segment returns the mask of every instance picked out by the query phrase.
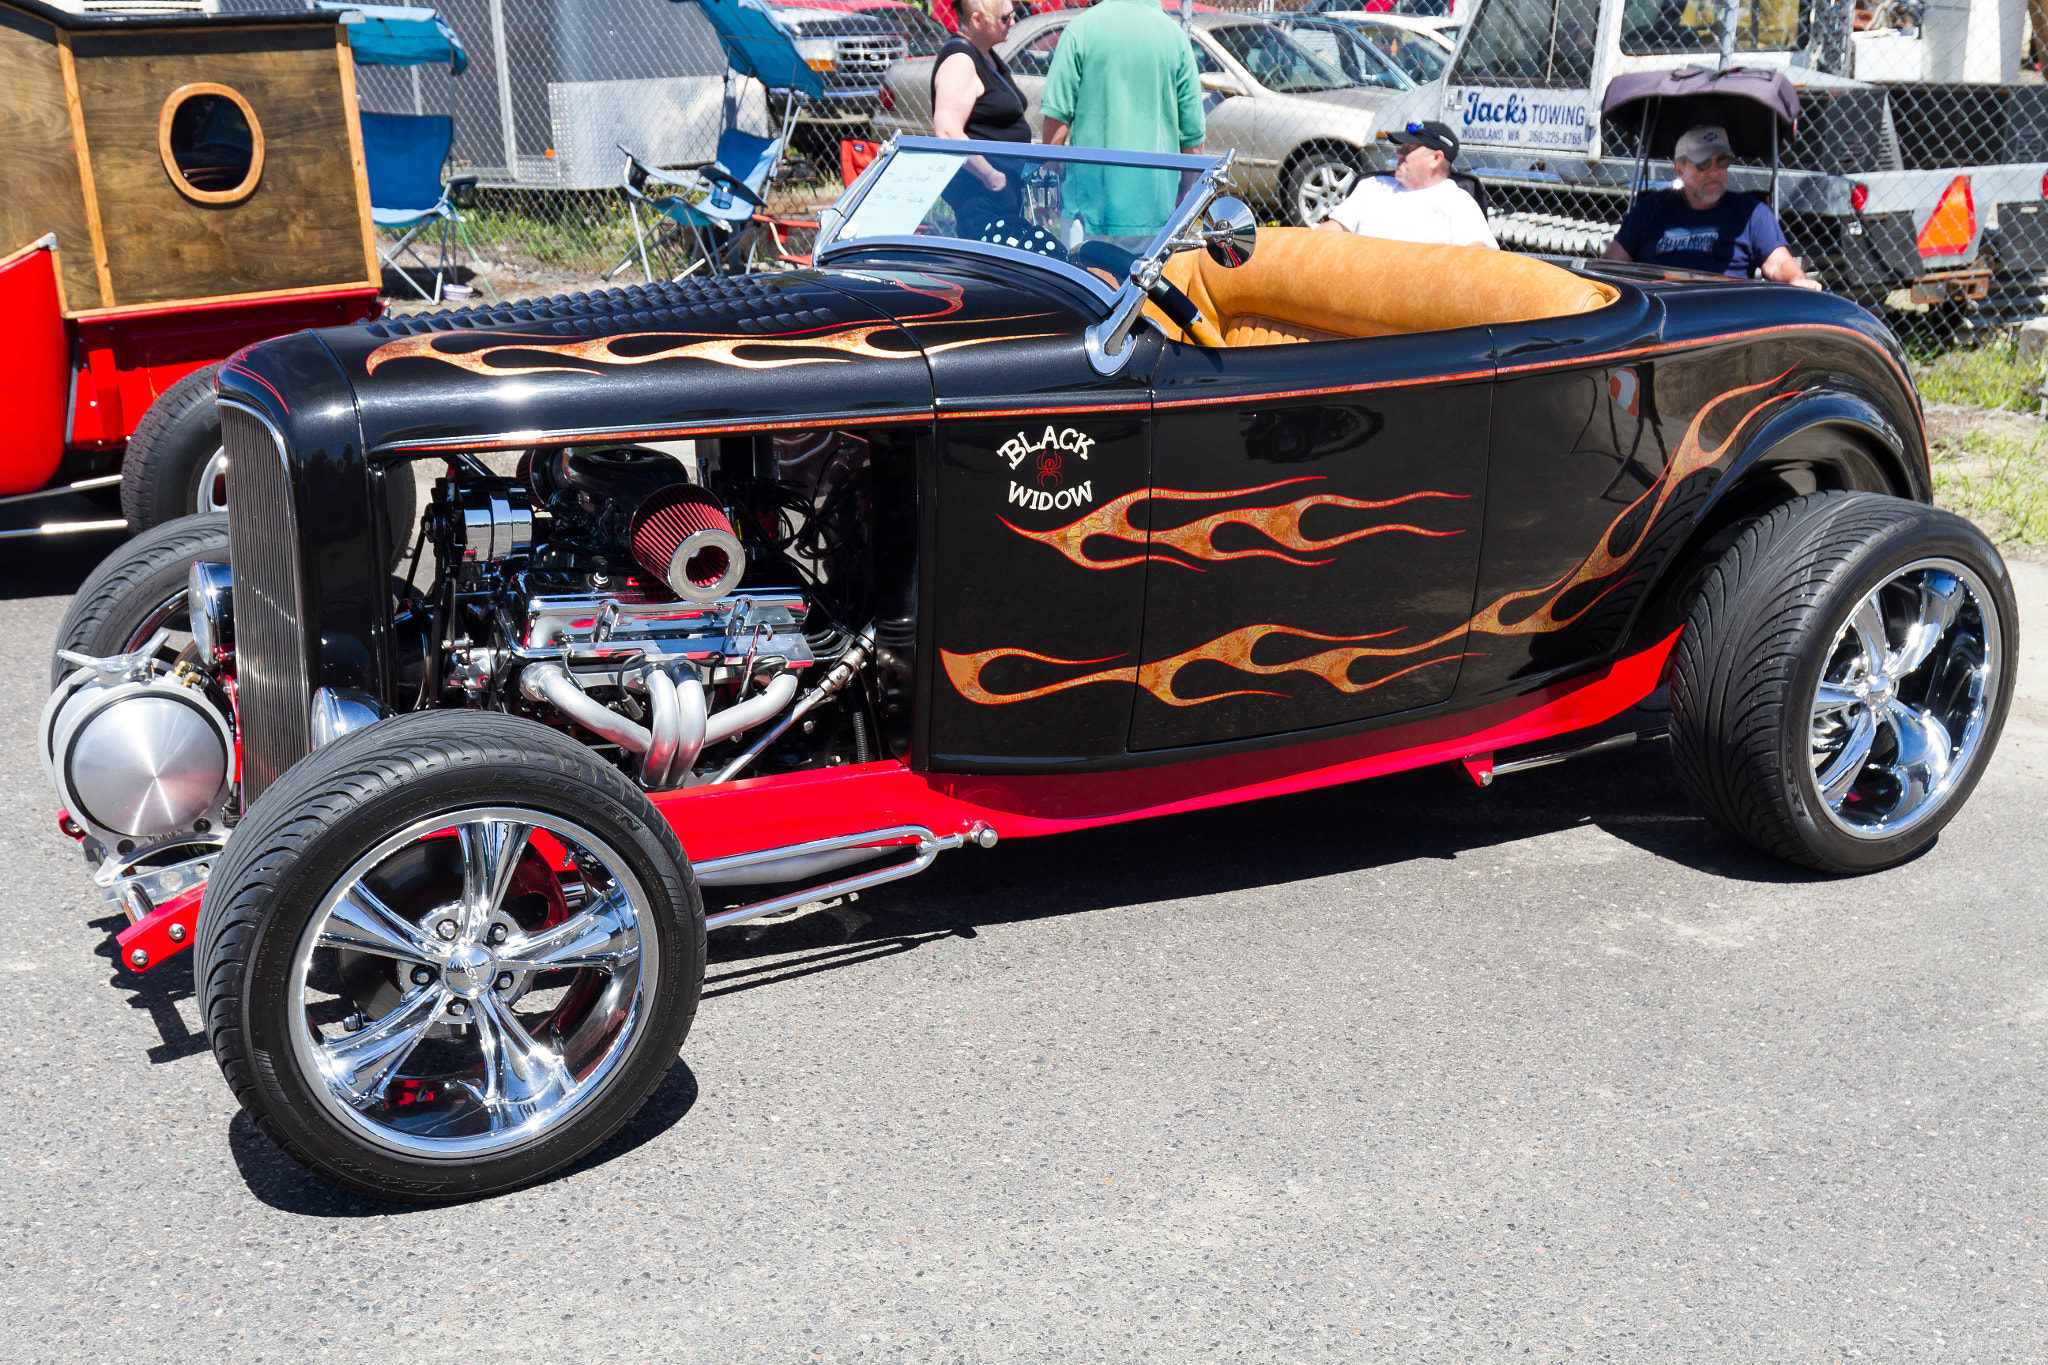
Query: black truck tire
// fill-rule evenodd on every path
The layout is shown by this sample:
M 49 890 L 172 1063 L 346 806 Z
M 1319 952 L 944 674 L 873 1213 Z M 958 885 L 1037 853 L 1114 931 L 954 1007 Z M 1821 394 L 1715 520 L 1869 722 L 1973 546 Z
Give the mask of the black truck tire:
M 498 713 L 435 711 L 397 717 L 345 734 L 295 765 L 254 803 L 212 874 L 195 935 L 195 984 L 207 1036 L 230 1087 L 255 1124 L 294 1160 L 325 1179 L 377 1197 L 428 1204 L 490 1195 L 547 1177 L 579 1159 L 625 1124 L 667 1074 L 692 1023 L 701 993 L 706 938 L 701 899 L 679 840 L 641 791 L 587 749 L 535 722 Z M 597 967 L 521 968 L 535 984 L 567 973 L 564 1002 L 586 997 L 601 1029 L 614 1005 L 632 1021 L 591 1048 L 567 1002 L 539 1024 L 504 1022 L 518 1002 L 507 963 L 552 960 L 536 945 L 582 921 L 630 926 L 632 951 L 595 985 Z M 546 903 L 510 873 L 485 875 L 485 854 L 512 820 L 538 822 L 570 855 L 585 898 L 567 920 L 508 920 Z M 365 942 L 350 909 L 370 894 L 389 907 L 378 921 L 388 953 L 343 951 Z M 504 887 L 488 899 L 496 919 L 466 918 L 464 886 Z M 502 1073 L 492 1059 L 521 1058 L 549 1083 L 529 1097 L 527 1072 Z M 595 1055 L 606 1069 L 574 1081 L 574 1061 Z M 491 1094 L 519 1121 L 499 1129 Z M 576 1085 L 557 1113 L 551 1086 Z M 335 1002 L 306 1003 L 325 988 L 346 993 Z M 559 1052 L 533 1049 L 535 1039 L 558 1039 Z M 624 928 L 602 942 L 624 944 Z
M 1823 491 L 1785 503 L 1753 522 L 1704 579 L 1676 650 L 1670 685 L 1670 728 L 1675 768 L 1691 798 L 1717 827 L 1767 853 L 1829 873 L 1862 873 L 1891 866 L 1923 851 L 1966 801 L 1994 750 L 2010 703 L 2016 671 L 2017 611 L 2011 582 L 1995 547 L 1967 520 L 1919 503 L 1868 493 Z
M 122 465 L 121 509 L 133 532 L 144 532 L 173 519 L 197 513 L 224 510 L 226 500 L 218 488 L 202 488 L 202 483 L 215 481 L 208 470 L 222 446 L 221 426 L 215 401 L 215 381 L 220 365 L 216 362 L 190 372 L 161 394 L 144 414 L 128 442 Z
M 51 664 L 52 688 L 75 667 L 55 654 L 60 649 L 98 657 L 122 654 L 139 648 L 158 627 L 174 632 L 166 647 L 173 655 L 190 639 L 186 600 L 189 571 L 194 562 L 229 562 L 227 516 L 221 513 L 178 518 L 121 545 L 90 574 L 74 596 L 58 628 Z

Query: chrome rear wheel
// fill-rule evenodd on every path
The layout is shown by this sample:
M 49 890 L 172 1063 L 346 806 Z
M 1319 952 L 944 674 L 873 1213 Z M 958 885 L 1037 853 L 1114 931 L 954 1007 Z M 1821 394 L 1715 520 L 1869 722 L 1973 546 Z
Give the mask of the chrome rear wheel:
M 1837 632 L 1811 706 L 1813 776 L 1828 815 L 1841 830 L 1857 838 L 1878 839 L 1904 833 L 1939 807 L 1959 776 L 1970 769 L 1986 733 L 1991 699 L 1997 696 L 2003 655 L 2000 625 L 1986 585 L 1972 569 L 1952 559 L 1928 559 L 1912 563 L 1865 596 Z

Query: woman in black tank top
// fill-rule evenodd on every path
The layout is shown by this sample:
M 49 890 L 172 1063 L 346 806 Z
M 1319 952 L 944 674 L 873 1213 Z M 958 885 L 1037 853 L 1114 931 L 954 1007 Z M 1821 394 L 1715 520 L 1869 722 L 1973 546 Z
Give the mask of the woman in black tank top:
M 1026 102 L 994 47 L 1005 39 L 1017 18 L 1013 0 L 967 0 L 961 7 L 962 32 L 939 49 L 933 65 L 932 92 L 935 131 L 938 137 L 1030 143 L 1031 131 L 1025 116 Z M 971 158 L 942 194 L 954 211 L 958 234 L 968 239 L 985 236 L 993 222 L 1021 215 L 1022 191 L 1011 175 L 981 157 Z

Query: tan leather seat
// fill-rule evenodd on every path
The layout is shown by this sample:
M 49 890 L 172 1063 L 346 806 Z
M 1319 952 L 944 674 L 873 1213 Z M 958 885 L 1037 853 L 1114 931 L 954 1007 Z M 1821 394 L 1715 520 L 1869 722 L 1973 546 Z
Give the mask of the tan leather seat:
M 1252 259 L 1236 269 L 1221 267 L 1200 250 L 1181 252 L 1169 261 L 1163 274 L 1194 301 L 1232 347 L 1439 330 L 1585 313 L 1614 302 L 1619 291 L 1528 256 L 1482 248 L 1422 245 L 1332 231 L 1262 227 Z M 1184 333 L 1148 302 L 1145 312 L 1173 338 L 1186 341 Z

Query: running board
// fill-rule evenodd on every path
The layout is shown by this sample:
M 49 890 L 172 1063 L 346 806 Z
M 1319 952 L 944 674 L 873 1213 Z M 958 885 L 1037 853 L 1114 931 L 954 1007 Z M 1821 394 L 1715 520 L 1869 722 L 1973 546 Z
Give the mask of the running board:
M 1498 776 L 1550 766 L 1593 754 L 1612 751 L 1668 738 L 1668 731 L 1662 727 L 1648 730 L 1612 736 L 1595 742 L 1496 763 L 1491 751 L 1466 756 L 1461 761 L 1465 770 L 1477 786 L 1486 787 Z
M 115 474 L 90 478 L 67 484 L 0 498 L 0 507 L 44 498 L 115 486 L 121 482 L 122 475 Z
M 979 822 L 967 832 L 940 836 L 919 825 L 900 826 L 708 860 L 695 865 L 696 879 L 703 885 L 739 885 L 798 876 L 902 849 L 916 855 L 907 861 L 707 916 L 705 923 L 708 931 L 912 876 L 926 869 L 940 852 L 958 848 L 971 841 L 987 849 L 997 844 L 996 830 Z

